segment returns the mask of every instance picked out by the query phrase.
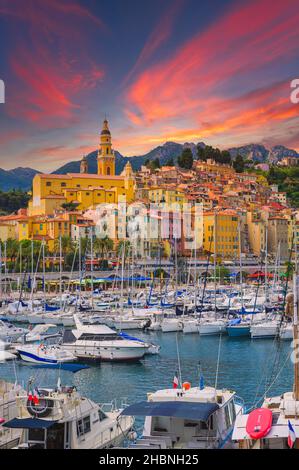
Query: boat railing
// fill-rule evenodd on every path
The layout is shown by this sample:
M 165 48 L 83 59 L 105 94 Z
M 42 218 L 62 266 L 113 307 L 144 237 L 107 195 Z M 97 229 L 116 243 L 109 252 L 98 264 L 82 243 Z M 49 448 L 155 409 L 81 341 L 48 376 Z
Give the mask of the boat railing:
M 234 395 L 234 403 L 239 406 L 243 409 L 245 409 L 245 403 L 243 398 L 237 395 Z

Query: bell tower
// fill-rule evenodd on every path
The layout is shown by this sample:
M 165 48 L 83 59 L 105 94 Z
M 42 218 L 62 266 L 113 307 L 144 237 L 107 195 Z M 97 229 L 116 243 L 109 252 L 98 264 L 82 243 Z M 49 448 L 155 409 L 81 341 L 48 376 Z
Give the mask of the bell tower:
M 98 153 L 98 175 L 109 176 L 115 176 L 115 157 L 114 152 L 112 149 L 111 134 L 108 125 L 107 119 L 104 119 L 103 126 L 100 137 L 100 147 Z
M 87 173 L 88 173 L 88 162 L 86 156 L 83 156 L 83 157 L 80 163 L 80 173 L 84 174 Z

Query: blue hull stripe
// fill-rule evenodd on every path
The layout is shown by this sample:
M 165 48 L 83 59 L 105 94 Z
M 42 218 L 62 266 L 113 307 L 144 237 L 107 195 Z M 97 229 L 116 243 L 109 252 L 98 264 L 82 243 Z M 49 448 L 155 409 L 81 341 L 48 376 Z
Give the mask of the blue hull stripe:
M 58 361 L 54 359 L 50 359 L 42 358 L 31 353 L 25 351 L 19 350 L 19 354 L 21 354 L 21 355 L 35 360 L 38 362 L 48 363 L 53 364 L 57 364 Z

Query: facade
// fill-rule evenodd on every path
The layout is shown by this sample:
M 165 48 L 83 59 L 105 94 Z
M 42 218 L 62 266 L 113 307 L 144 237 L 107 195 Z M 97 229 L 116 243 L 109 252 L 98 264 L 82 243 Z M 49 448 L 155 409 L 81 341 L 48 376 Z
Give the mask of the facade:
M 273 217 L 269 217 L 268 222 L 268 252 L 274 256 L 276 255 L 278 248 L 280 253 L 280 260 L 287 260 L 289 256 L 288 231 L 288 220 L 280 216 L 275 216 Z
M 203 247 L 205 251 L 210 252 L 221 258 L 227 259 L 239 257 L 240 253 L 239 234 L 239 217 L 237 212 L 231 210 L 223 211 L 217 211 L 203 213 Z
M 123 198 L 130 202 L 134 199 L 135 183 L 134 175 L 130 164 L 128 163 L 121 175 L 115 175 L 115 156 L 112 148 L 111 135 L 108 126 L 108 122 L 105 118 L 103 125 L 103 129 L 100 137 L 100 147 L 98 153 L 98 174 L 93 174 L 87 173 L 88 167 L 85 156 L 81 162 L 80 173 L 69 173 L 65 175 L 49 174 L 37 174 L 33 180 L 33 185 L 32 198 L 29 203 L 28 212 L 28 216 L 47 215 L 51 215 L 55 211 L 61 209 L 62 205 L 69 204 L 74 204 L 78 210 L 86 210 L 102 203 L 116 203 Z

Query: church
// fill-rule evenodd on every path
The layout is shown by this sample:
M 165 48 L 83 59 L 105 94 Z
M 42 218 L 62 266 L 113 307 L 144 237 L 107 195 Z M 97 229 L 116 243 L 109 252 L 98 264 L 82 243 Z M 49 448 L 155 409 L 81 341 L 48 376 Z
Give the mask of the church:
M 33 180 L 32 198 L 29 202 L 28 211 L 28 216 L 47 215 L 52 215 L 56 210 L 60 210 L 62 205 L 70 203 L 74 204 L 78 210 L 85 210 L 93 208 L 102 203 L 117 203 L 121 200 L 125 200 L 129 203 L 133 201 L 135 190 L 135 177 L 130 163 L 128 162 L 120 175 L 115 175 L 115 156 L 112 146 L 112 141 L 107 119 L 104 119 L 103 126 L 100 136 L 100 142 L 97 160 L 97 174 L 92 174 L 88 172 L 88 161 L 84 156 L 80 164 L 80 173 L 68 173 L 64 175 L 56 174 L 36 174 Z

